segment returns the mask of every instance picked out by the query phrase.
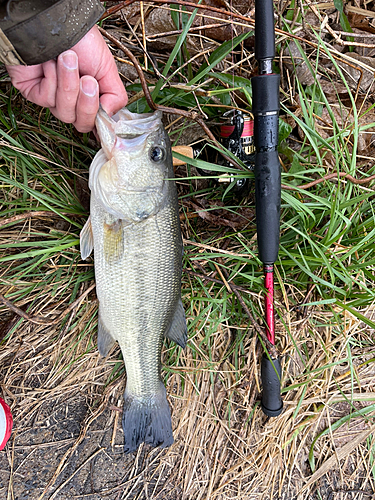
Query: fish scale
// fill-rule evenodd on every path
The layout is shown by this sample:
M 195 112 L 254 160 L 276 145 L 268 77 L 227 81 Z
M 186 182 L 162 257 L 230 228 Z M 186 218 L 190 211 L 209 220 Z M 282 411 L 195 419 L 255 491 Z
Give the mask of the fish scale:
M 159 385 L 159 366 L 154 360 L 159 359 L 163 335 L 171 320 L 171 316 L 179 299 L 180 290 L 181 246 L 176 244 L 176 237 L 170 232 L 171 222 L 170 206 L 150 219 L 124 228 L 124 252 L 122 258 L 115 262 L 107 261 L 103 252 L 95 252 L 95 271 L 101 319 L 111 333 L 112 337 L 118 341 L 123 352 L 127 374 L 128 390 L 140 397 Z M 91 207 L 91 220 L 94 231 L 94 249 L 98 248 L 103 238 L 103 224 L 106 213 L 94 200 Z M 133 360 L 139 360 L 137 365 Z
M 160 113 L 138 115 L 122 111 L 116 123 L 116 116 L 111 119 L 100 109 L 97 120 L 97 127 L 103 148 L 96 156 L 90 169 L 91 204 L 89 221 L 81 233 L 81 252 L 84 259 L 94 249 L 95 276 L 99 308 L 98 346 L 102 355 L 107 355 L 114 342 L 119 343 L 124 359 L 127 377 L 124 400 L 123 426 L 126 452 L 134 451 L 142 441 L 155 446 L 168 446 L 173 442 L 170 412 L 160 374 L 163 337 L 167 336 L 183 347 L 186 343 L 186 322 L 181 299 L 182 242 L 178 211 L 177 191 L 173 177 L 172 159 L 169 141 L 161 122 Z M 115 124 L 127 120 L 137 121 L 138 135 L 132 134 L 130 138 L 114 135 Z M 152 157 L 161 152 L 165 151 L 164 161 L 153 162 Z M 137 167 L 137 175 L 129 174 Z

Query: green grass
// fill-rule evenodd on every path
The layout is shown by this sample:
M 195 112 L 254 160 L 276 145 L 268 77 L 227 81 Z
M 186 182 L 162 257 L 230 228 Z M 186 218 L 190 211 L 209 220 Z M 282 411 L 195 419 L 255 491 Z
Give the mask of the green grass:
M 280 151 L 283 164 L 282 183 L 295 189 L 282 191 L 280 246 L 276 277 L 277 346 L 284 357 L 283 396 L 295 404 L 289 424 L 294 425 L 283 450 L 311 431 L 313 437 L 309 445 L 309 459 L 312 472 L 317 466 L 314 455 L 321 440 L 351 420 L 373 413 L 374 405 L 357 410 L 361 385 L 361 371 L 373 367 L 375 352 L 373 334 L 375 323 L 371 316 L 375 300 L 375 254 L 374 183 L 364 186 L 355 185 L 348 180 L 326 181 L 306 190 L 296 187 L 334 172 L 345 172 L 360 178 L 374 174 L 375 166 L 364 161 L 358 150 L 359 136 L 375 124 L 365 124 L 361 118 L 373 107 L 370 101 L 358 112 L 355 91 L 350 87 L 340 67 L 320 36 L 316 34 L 319 49 L 310 56 L 297 42 L 303 62 L 318 79 L 308 87 L 295 80 L 294 103 L 285 91 L 281 94 Z M 78 237 L 87 215 L 77 195 L 77 178 L 87 179 L 88 167 L 95 151 L 87 144 L 87 138 L 76 135 L 69 126 L 58 124 L 49 113 L 30 106 L 28 114 L 22 111 L 22 101 L 13 90 L 1 95 L 0 112 L 2 157 L 0 167 L 1 219 L 8 218 L 22 213 L 42 210 L 50 213 L 52 217 L 12 222 L 0 228 L 4 235 L 0 241 L 0 287 L 10 301 L 33 310 L 50 301 L 66 300 L 69 304 L 77 298 L 81 285 L 92 283 L 94 276 L 92 266 L 81 266 Z M 177 374 L 181 379 L 182 392 L 189 376 L 207 370 L 213 387 L 217 376 L 223 385 L 233 387 L 233 398 L 228 401 L 226 418 L 230 427 L 233 419 L 232 407 L 238 396 L 237 385 L 247 374 L 253 330 L 248 318 L 236 298 L 225 286 L 183 273 L 182 293 L 188 319 L 190 360 L 176 347 L 167 343 L 163 359 L 165 379 Z M 185 245 L 184 269 L 219 278 L 217 267 L 226 269 L 229 283 L 247 290 L 241 297 L 260 324 L 263 320 L 263 274 L 257 251 L 255 219 L 251 221 L 240 231 L 213 226 L 197 217 L 183 221 L 184 236 L 191 242 Z M 207 62 L 199 67 L 194 63 L 186 65 L 186 72 L 179 73 L 181 62 L 186 60 L 186 36 L 196 11 L 186 14 L 183 23 L 184 30 L 162 71 L 166 79 L 174 72 L 187 86 L 200 85 L 213 94 L 202 96 L 163 85 L 164 81 L 153 82 L 155 102 L 184 109 L 197 109 L 197 101 L 211 121 L 229 105 L 236 106 L 235 94 L 242 88 L 242 106 L 251 109 L 251 84 L 248 78 L 217 71 L 216 67 L 233 50 L 239 58 L 241 45 L 248 35 L 237 37 L 233 46 L 224 44 L 212 52 Z M 237 201 L 232 191 L 212 181 L 197 191 L 194 183 L 198 176 L 187 171 L 180 192 L 181 213 L 187 213 L 185 201 L 193 197 L 226 202 L 226 211 L 235 212 L 250 201 Z M 95 349 L 96 315 L 91 311 L 85 327 L 69 346 L 71 355 L 67 370 L 85 354 L 77 351 L 78 342 L 89 336 L 88 353 Z M 314 426 L 330 409 L 329 395 L 338 392 L 349 405 L 348 414 L 321 430 Z M 346 87 L 346 101 L 325 94 L 321 78 Z M 190 166 L 209 170 L 214 177 L 232 170 L 198 159 L 189 162 Z M 119 362 L 113 366 L 108 382 L 123 375 L 123 364 Z M 143 97 L 130 106 L 131 111 L 147 112 L 147 104 Z M 318 118 L 325 110 L 330 123 L 324 136 Z M 190 125 L 186 123 L 170 134 L 173 142 Z M 322 55 L 330 60 L 332 71 L 325 70 L 321 62 Z M 374 448 L 372 438 L 368 444 L 373 474 Z M 237 177 L 253 177 L 252 173 L 233 170 Z M 340 378 L 343 366 L 348 368 L 348 379 Z M 315 391 L 324 401 L 304 402 L 314 399 Z M 210 107 L 218 98 L 223 108 Z M 139 85 L 131 85 L 129 90 L 140 91 Z M 285 124 L 288 119 L 294 120 L 295 127 Z M 301 315 L 304 310 L 306 314 L 302 327 Z M 219 252 L 224 246 L 231 254 Z M 14 333 L 13 329 L 3 343 Z
M 2 141 L 1 150 L 2 159 L 0 167 L 0 176 L 2 235 L 0 246 L 0 287 L 6 287 L 8 299 L 15 302 L 34 303 L 41 301 L 50 296 L 57 300 L 69 293 L 71 303 L 76 299 L 80 285 L 93 279 L 93 268 L 83 267 L 78 250 L 79 232 L 87 215 L 76 194 L 74 185 L 77 175 L 86 178 L 87 173 L 83 160 L 89 158 L 93 151 L 75 138 L 69 135 L 68 128 L 49 122 L 49 112 L 44 112 L 39 123 L 35 121 L 38 117 L 33 107 L 29 108 L 36 118 L 32 121 L 33 114 L 24 114 L 16 107 L 12 107 L 13 113 L 9 116 L 8 105 L 0 108 L 0 120 L 4 128 L 0 132 Z M 27 217 L 4 224 L 4 221 L 25 213 L 34 213 L 38 214 L 34 217 Z M 9 103 L 16 98 L 11 95 L 2 95 L 2 103 Z M 46 212 L 43 217 L 38 216 L 39 211 Z
M 74 175 L 87 176 L 87 168 L 93 151 L 77 138 L 67 137 L 68 128 L 52 127 L 48 121 L 48 111 L 44 112 L 42 121 L 36 122 L 31 115 L 20 115 L 14 107 L 9 107 L 13 94 L 8 97 L 4 96 L 0 119 L 5 129 L 0 132 L 5 144 L 2 149 L 3 166 L 0 171 L 0 181 L 4 191 L 2 216 L 7 217 L 27 211 L 42 210 L 53 212 L 70 225 L 67 230 L 31 231 L 26 241 L 3 243 L 0 248 L 3 252 L 0 263 L 4 266 L 11 264 L 11 272 L 6 273 L 7 283 L 14 285 L 8 297 L 14 300 L 51 291 L 53 296 L 69 288 L 72 282 L 79 283 L 93 278 L 92 271 L 79 269 L 78 236 L 86 215 L 74 191 Z M 297 291 L 297 298 L 289 297 L 290 307 L 296 307 L 308 286 L 315 285 L 311 306 L 319 305 L 332 313 L 332 324 L 337 330 L 341 328 L 333 311 L 346 310 L 360 318 L 373 328 L 375 323 L 360 313 L 375 300 L 374 275 L 374 248 L 375 234 L 372 191 L 342 180 L 337 183 L 324 182 L 309 190 L 282 191 L 282 202 L 280 250 L 278 265 L 279 277 L 286 286 Z M 282 112 L 294 118 L 305 138 L 297 152 L 292 151 L 286 141 L 285 133 L 281 146 L 283 154 L 292 160 L 290 167 L 286 163 L 282 183 L 294 187 L 326 172 L 329 166 L 324 160 L 331 154 L 337 170 L 355 173 L 357 136 L 362 132 L 354 105 L 352 118 L 343 129 L 337 122 L 331 106 L 318 81 L 308 88 L 297 84 L 301 113 L 298 118 L 291 112 L 286 101 L 282 102 Z M 226 237 L 238 243 L 238 253 L 249 255 L 227 259 L 225 266 L 235 285 L 247 288 L 257 295 L 263 290 L 261 269 L 254 240 L 255 224 L 253 220 L 239 238 L 235 232 L 227 232 Z M 247 321 L 240 308 L 233 314 L 233 297 L 216 285 L 209 291 L 193 278 L 192 283 L 201 292 L 190 303 L 190 310 L 194 310 L 194 301 L 206 302 L 219 311 L 218 321 L 227 320 L 235 324 Z M 160 103 L 191 108 L 194 103 L 193 95 L 185 91 L 155 88 L 154 94 Z M 224 44 L 211 54 L 208 65 L 200 67 L 187 85 L 202 84 L 206 76 L 233 48 Z M 195 270 L 194 265 L 202 261 L 208 273 L 215 270 L 213 264 L 220 255 L 207 251 L 199 252 L 187 246 L 184 266 Z M 327 109 L 332 122 L 331 136 L 323 139 L 316 129 L 316 116 L 323 108 Z M 217 91 L 222 102 L 231 102 L 232 92 L 221 85 L 227 75 L 211 73 L 213 79 L 209 86 Z M 196 159 L 189 163 L 214 173 L 230 171 L 240 177 L 247 174 Z M 189 226 L 197 241 L 210 245 L 215 244 L 215 238 L 210 234 L 199 235 L 192 221 Z M 186 36 L 186 29 L 164 69 L 165 76 L 172 70 L 176 55 Z M 224 189 L 212 186 L 200 195 L 222 198 Z M 258 305 L 250 297 L 243 297 L 259 320 L 262 316 Z M 247 89 L 249 110 L 251 105 L 251 88 L 249 79 L 235 77 Z M 212 108 L 206 107 L 211 98 L 197 98 L 203 111 L 212 115 Z M 331 58 L 353 103 L 352 93 L 335 61 Z M 313 74 L 318 63 L 312 65 L 301 48 L 301 55 Z M 51 258 L 57 265 L 64 266 L 51 271 L 48 264 Z M 235 209 L 230 194 L 224 199 Z M 243 36 L 234 42 L 233 49 L 244 40 Z M 140 101 L 131 106 L 132 110 L 140 109 Z M 337 104 L 340 109 L 343 105 L 338 99 Z M 195 326 L 195 319 L 191 324 L 192 331 Z M 47 146 L 43 141 L 48 136 Z

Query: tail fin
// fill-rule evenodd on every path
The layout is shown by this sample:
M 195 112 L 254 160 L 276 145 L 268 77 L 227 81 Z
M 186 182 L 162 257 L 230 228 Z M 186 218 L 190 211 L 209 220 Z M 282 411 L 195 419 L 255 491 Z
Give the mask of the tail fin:
M 170 446 L 173 442 L 170 408 L 166 398 L 166 391 L 163 383 L 160 381 L 160 388 L 159 392 L 146 399 L 141 399 L 131 395 L 125 391 L 125 398 L 122 422 L 124 434 L 124 452 L 129 453 L 135 451 L 142 442 L 155 447 L 159 446 L 164 447 Z

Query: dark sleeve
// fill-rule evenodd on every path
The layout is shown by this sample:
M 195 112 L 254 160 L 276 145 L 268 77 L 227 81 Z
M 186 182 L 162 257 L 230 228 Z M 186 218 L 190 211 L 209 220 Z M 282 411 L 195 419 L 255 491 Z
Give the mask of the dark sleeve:
M 0 60 L 6 64 L 21 64 L 34 65 L 53 59 L 76 44 L 94 25 L 98 21 L 105 10 L 99 0 L 34 0 L 33 2 L 20 0 L 10 0 L 1 3 L 0 16 Z

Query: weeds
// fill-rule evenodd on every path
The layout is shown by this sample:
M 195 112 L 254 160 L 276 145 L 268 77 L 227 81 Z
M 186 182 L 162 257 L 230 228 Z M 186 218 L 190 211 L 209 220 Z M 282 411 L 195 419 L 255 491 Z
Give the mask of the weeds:
M 242 299 L 260 324 L 264 320 L 262 267 L 257 255 L 255 216 L 246 216 L 238 230 L 215 222 L 215 217 L 225 220 L 253 204 L 251 192 L 240 201 L 232 186 L 216 182 L 221 173 L 252 179 L 253 174 L 197 158 L 176 170 L 185 248 L 182 293 L 188 319 L 189 341 L 187 351 L 166 343 L 163 356 L 164 375 L 172 405 L 177 445 L 165 454 L 178 470 L 174 486 L 188 498 L 267 498 L 294 498 L 299 491 L 307 499 L 312 487 L 306 479 L 331 459 L 336 448 L 344 449 L 353 437 L 370 427 L 374 414 L 374 365 L 375 239 L 373 183 L 358 186 L 346 179 L 326 180 L 306 190 L 297 186 L 342 171 L 359 178 L 374 175 L 373 144 L 368 138 L 375 127 L 371 97 L 359 93 L 359 82 L 353 87 L 325 34 L 311 27 L 314 47 L 292 37 L 302 29 L 302 15 L 295 6 L 280 13 L 279 24 L 286 32 L 277 39 L 278 67 L 283 79 L 280 128 L 280 151 L 283 183 L 282 202 L 279 258 L 276 272 L 277 346 L 283 357 L 283 394 L 286 409 L 278 419 L 265 420 L 258 406 L 260 352 L 253 328 L 241 306 L 220 275 L 220 269 L 226 270 L 227 282 L 241 290 Z M 96 148 L 69 127 L 57 123 L 48 111 L 34 108 L 3 84 L 0 107 L 1 139 L 0 189 L 1 193 L 0 292 L 28 313 L 55 319 L 94 282 L 92 262 L 82 263 L 78 249 L 79 232 L 88 214 L 87 171 Z M 97 304 L 93 293 L 65 317 L 56 329 L 33 332 L 24 320 L 17 320 L 2 306 L 0 312 L 3 319 L 1 360 L 4 389 L 12 405 L 17 427 L 37 414 L 41 406 L 66 391 L 88 391 L 94 400 L 111 393 L 111 404 L 117 404 L 123 385 L 123 366 L 117 349 L 103 364 L 96 353 Z M 219 123 L 215 118 L 231 107 L 252 110 L 250 75 L 254 70 L 254 60 L 247 41 L 251 36 L 249 29 L 217 47 L 208 46 L 206 58 L 189 52 L 189 29 L 201 13 L 171 10 L 176 27 L 182 31 L 168 57 L 162 53 L 155 55 L 162 78 L 147 70 L 156 103 L 204 113 L 214 129 Z M 350 483 L 349 465 L 354 462 L 359 475 L 367 471 L 362 487 L 373 489 L 374 459 L 373 438 L 365 436 L 343 461 L 333 464 Z M 194 127 L 178 119 L 167 127 L 173 142 L 184 142 Z M 44 360 L 50 372 L 41 368 L 39 389 L 25 386 Z M 143 96 L 131 103 L 130 111 L 145 112 L 148 108 Z M 343 26 L 349 22 L 339 1 L 338 19 Z M 191 208 L 190 201 L 213 202 L 200 210 Z M 300 67 L 313 79 L 307 83 L 298 77 Z M 139 83 L 127 86 L 130 94 L 142 91 Z M 167 495 L 165 482 L 154 489 Z M 191 143 L 202 137 L 197 131 Z M 201 177 L 197 168 L 209 173 Z

